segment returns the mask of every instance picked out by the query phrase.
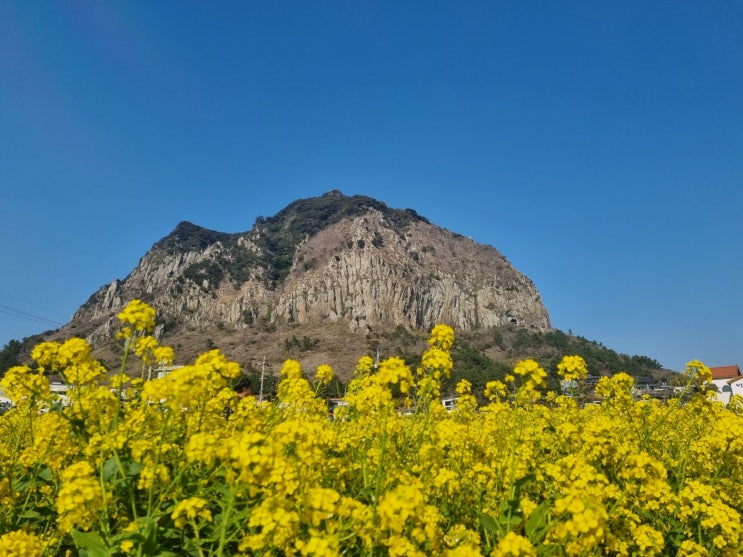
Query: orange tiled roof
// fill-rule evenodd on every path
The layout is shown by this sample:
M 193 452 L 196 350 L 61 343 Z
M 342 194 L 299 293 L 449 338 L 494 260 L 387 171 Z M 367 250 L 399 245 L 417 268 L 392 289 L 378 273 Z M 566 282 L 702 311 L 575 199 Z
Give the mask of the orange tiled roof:
M 729 365 L 725 366 L 710 367 L 712 374 L 712 379 L 725 379 L 737 377 L 741 375 L 740 369 L 738 365 Z

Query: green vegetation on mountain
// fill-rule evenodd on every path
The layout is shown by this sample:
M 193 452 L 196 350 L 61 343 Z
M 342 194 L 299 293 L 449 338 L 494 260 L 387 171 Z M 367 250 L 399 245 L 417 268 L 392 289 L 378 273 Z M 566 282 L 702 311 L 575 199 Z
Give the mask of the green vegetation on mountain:
M 252 230 L 245 234 L 228 234 L 206 229 L 187 222 L 181 222 L 171 234 L 154 246 L 170 254 L 192 251 L 201 251 L 219 241 L 226 249 L 215 253 L 213 260 L 194 263 L 184 271 L 183 277 L 200 286 L 208 282 L 209 288 L 217 287 L 226 277 L 237 287 L 250 278 L 251 269 L 264 269 L 266 282 L 275 285 L 281 282 L 289 273 L 297 247 L 304 240 L 315 235 L 321 230 L 346 218 L 358 216 L 372 209 L 382 212 L 393 229 L 400 235 L 410 223 L 416 221 L 429 222 L 411 209 L 392 209 L 382 202 L 363 195 L 345 196 L 336 189 L 319 197 L 297 200 L 272 217 L 258 217 Z M 247 248 L 237 241 L 244 236 L 256 247 L 257 251 Z M 376 247 L 381 247 L 383 243 L 381 236 L 377 236 L 372 243 Z
M 595 376 L 610 375 L 623 371 L 635 377 L 651 378 L 663 368 L 657 360 L 645 356 L 621 354 L 597 342 L 557 330 L 541 333 L 518 328 L 500 327 L 458 336 L 452 354 L 454 365 L 451 378 L 441 384 L 451 394 L 459 380 L 466 379 L 473 384 L 473 392 L 482 393 L 487 382 L 496 379 L 502 380 L 506 374 L 512 373 L 513 365 L 518 360 L 529 358 L 538 361 L 548 373 L 548 388 L 558 391 L 557 365 L 565 355 L 578 355 L 584 358 L 590 373 Z
M 0 351 L 0 377 L 2 377 L 8 369 L 15 366 L 22 365 L 29 360 L 31 351 L 35 345 L 43 341 L 45 333 L 31 336 L 20 340 L 12 339 Z
M 541 333 L 508 327 L 490 329 L 458 334 L 452 354 L 455 363 L 451 378 L 442 385 L 452 393 L 459 379 L 466 379 L 473 383 L 473 392 L 481 392 L 489 380 L 500 379 L 512 371 L 513 364 L 519 360 L 529 358 L 537 360 L 549 374 L 548 383 L 555 390 L 557 378 L 556 371 L 557 363 L 566 355 L 579 355 L 583 357 L 592 375 L 609 375 L 622 371 L 636 377 L 654 377 L 663 366 L 656 360 L 645 356 L 620 354 L 598 342 L 557 330 Z M 425 331 L 410 331 L 404 327 L 399 327 L 368 341 L 370 356 L 375 357 L 377 351 L 381 351 L 383 358 L 393 355 L 403 357 L 410 366 L 418 365 L 417 350 L 424 341 Z M 10 367 L 26 362 L 33 346 L 42 339 L 39 335 L 19 341 L 10 341 L 0 352 L 0 376 Z M 318 327 L 316 337 L 286 337 L 282 345 L 284 358 L 311 354 L 322 342 L 322 327 Z
M 224 233 L 204 228 L 186 221 L 181 221 L 170 234 L 155 244 L 154 248 L 159 249 L 169 254 L 185 253 L 191 251 L 201 251 L 218 242 L 226 244 L 231 244 L 239 234 Z
M 21 361 L 20 358 L 23 351 L 23 343 L 18 340 L 11 340 L 0 352 L 0 372 L 4 373 L 4 371 L 14 366 L 20 365 Z
M 306 238 L 314 235 L 327 226 L 334 224 L 345 218 L 358 216 L 373 208 L 382 212 L 398 233 L 414 221 L 428 221 L 410 209 L 404 210 L 392 209 L 382 202 L 366 196 L 346 196 L 334 189 L 320 197 L 297 200 L 272 217 L 258 217 L 252 232 L 251 239 L 263 252 L 263 260 L 269 281 L 281 282 L 289 272 L 297 246 Z

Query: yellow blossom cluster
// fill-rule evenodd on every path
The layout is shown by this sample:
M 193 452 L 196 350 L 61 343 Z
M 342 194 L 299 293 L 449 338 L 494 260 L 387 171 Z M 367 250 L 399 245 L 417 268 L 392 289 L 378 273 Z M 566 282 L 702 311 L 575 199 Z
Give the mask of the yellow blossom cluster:
M 443 324 L 439 324 L 434 326 L 430 334 L 430 337 L 428 342 L 431 347 L 435 347 L 446 352 L 450 351 L 454 342 L 454 331 L 450 326 Z
M 685 368 L 685 372 L 686 376 L 694 380 L 698 384 L 702 386 L 709 384 L 712 380 L 712 373 L 709 367 L 708 367 L 698 360 L 693 360 L 688 362 Z
M 73 463 L 61 472 L 60 477 L 62 484 L 58 492 L 55 503 L 60 529 L 64 532 L 69 532 L 74 526 L 87 531 L 96 526 L 97 512 L 103 505 L 103 496 L 98 482 L 95 477 L 95 468 L 86 460 Z
M 49 400 L 51 396 L 51 392 L 48 381 L 41 370 L 34 371 L 28 366 L 14 366 L 7 370 L 0 382 L 0 388 L 6 397 L 10 398 L 16 405 L 25 402 L 29 404 L 33 404 L 38 401 L 45 401 Z
M 22 530 L 12 530 L 0 536 L 0 555 L 7 557 L 43 557 L 46 544 L 42 538 L 33 533 Z
M 198 497 L 190 497 L 177 503 L 171 515 L 173 521 L 176 528 L 183 528 L 189 522 L 201 521 L 212 522 L 212 515 L 209 509 L 207 508 L 208 500 Z
M 456 373 L 453 329 L 442 324 L 434 328 L 418 367 L 394 356 L 378 362 L 362 355 L 343 399 L 332 418 L 318 391 L 334 377 L 330 365 L 320 365 L 310 383 L 297 360 L 285 361 L 274 401 L 239 398 L 229 385 L 242 371 L 216 349 L 158 379 L 128 378 L 126 361 L 120 373 L 108 376 L 83 339 L 39 344 L 32 353 L 34 365 L 10 368 L 0 384 L 17 405 L 0 418 L 0 555 L 212 555 L 509 557 L 588 556 L 622 557 L 685 556 L 733 557 L 743 549 L 743 420 L 740 402 L 727 407 L 708 398 L 700 387 L 709 380 L 708 368 L 699 362 L 689 362 L 690 396 L 665 402 L 632 397 L 633 377 L 623 373 L 601 379 L 595 388 L 600 404 L 582 405 L 547 390 L 548 379 L 581 382 L 588 372 L 584 360 L 570 355 L 548 371 L 536 359 L 517 362 L 511 375 L 486 378 L 480 391 L 465 379 L 456 382 L 457 405 L 447 410 L 441 403 L 442 381 Z M 155 311 L 137 300 L 121 312 L 126 351 L 146 365 L 175 361 L 173 352 L 148 335 L 155 325 Z M 60 373 L 71 385 L 69 405 L 53 404 L 46 373 Z
M 141 300 L 135 299 L 128 303 L 126 307 L 118 314 L 118 319 L 123 323 L 127 324 L 127 327 L 131 327 L 134 331 L 146 333 L 152 331 L 155 325 L 156 310 Z
M 330 382 L 333 378 L 333 370 L 331 366 L 326 364 L 322 364 L 317 367 L 316 374 L 316 380 L 322 384 L 326 384 Z
M 528 359 L 517 362 L 514 368 L 514 375 L 522 378 L 522 383 L 517 392 L 517 398 L 522 402 L 532 402 L 538 400 L 541 396 L 541 391 L 546 385 L 547 372 L 534 360 Z
M 558 375 L 564 380 L 568 381 L 572 381 L 584 379 L 588 373 L 586 362 L 581 356 L 571 355 L 566 355 L 557 366 Z

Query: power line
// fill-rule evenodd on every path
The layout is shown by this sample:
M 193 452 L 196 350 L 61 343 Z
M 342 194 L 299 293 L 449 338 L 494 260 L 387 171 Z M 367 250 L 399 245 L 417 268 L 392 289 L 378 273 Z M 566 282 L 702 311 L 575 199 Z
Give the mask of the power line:
M 35 302 L 18 296 L 4 290 L 0 290 L 0 296 L 1 296 L 12 303 L 19 303 L 19 305 L 32 307 L 38 310 L 42 310 L 45 315 L 52 314 L 67 317 L 66 313 L 53 308 L 48 307 L 44 305 L 41 305 Z
M 8 306 L 0 304 L 0 313 L 37 322 L 43 324 L 47 324 L 59 326 L 63 326 L 64 324 L 60 322 L 37 315 L 33 314 Z

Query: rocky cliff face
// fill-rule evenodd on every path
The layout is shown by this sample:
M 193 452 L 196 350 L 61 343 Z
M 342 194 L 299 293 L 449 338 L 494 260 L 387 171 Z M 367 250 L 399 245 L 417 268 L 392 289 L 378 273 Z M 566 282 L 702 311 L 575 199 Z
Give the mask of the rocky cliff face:
M 428 329 L 437 323 L 446 323 L 461 331 L 504 325 L 524 327 L 542 331 L 550 329 L 549 316 L 533 283 L 516 269 L 493 247 L 482 245 L 429 223 L 413 211 L 389 209 L 383 203 L 361 196 L 348 197 L 334 191 L 317 198 L 297 201 L 272 218 L 259 218 L 251 232 L 228 234 L 207 230 L 185 222 L 153 246 L 127 278 L 103 287 L 77 311 L 68 327 L 98 344 L 108 341 L 120 326 L 115 316 L 130 299 L 142 298 L 159 310 L 159 332 L 173 336 L 183 331 L 217 327 L 233 331 L 269 326 L 340 323 L 350 332 L 365 334 L 376 328 L 402 326 L 411 329 Z

